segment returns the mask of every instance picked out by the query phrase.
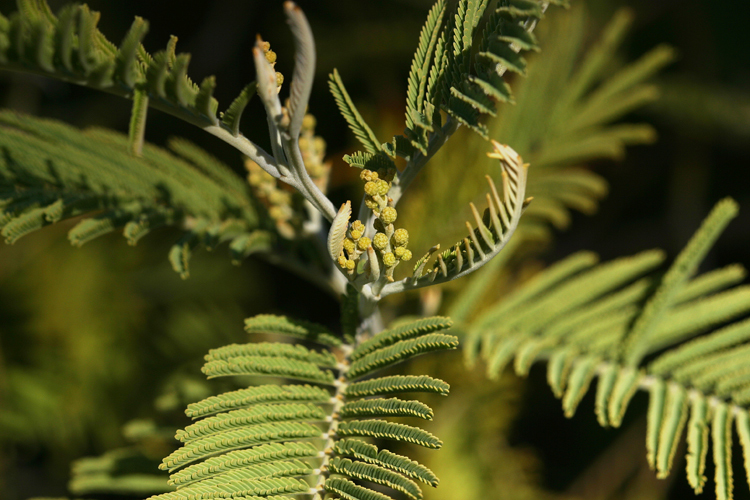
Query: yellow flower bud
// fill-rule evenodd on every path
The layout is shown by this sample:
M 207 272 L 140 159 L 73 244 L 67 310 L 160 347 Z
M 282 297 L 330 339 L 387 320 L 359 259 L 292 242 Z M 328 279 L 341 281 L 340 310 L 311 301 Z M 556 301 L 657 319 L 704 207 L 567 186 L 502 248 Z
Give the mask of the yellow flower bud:
M 369 180 L 376 181 L 379 179 L 379 175 L 378 172 L 374 171 L 372 172 L 371 173 L 371 179 Z
M 407 261 L 411 260 L 413 256 L 411 251 L 405 248 L 403 256 L 401 258 L 402 261 Z
M 403 247 L 396 247 L 393 252 L 397 259 L 402 259 L 406 251 L 407 250 Z
M 390 188 L 390 186 L 387 181 L 381 180 L 376 181 L 376 186 L 377 194 L 383 196 L 387 194 Z
M 313 147 L 316 153 L 320 155 L 324 154 L 326 147 L 326 143 L 324 139 L 316 136 L 313 141 Z
M 369 246 L 371 245 L 371 241 L 370 238 L 366 237 L 362 237 L 358 240 L 357 244 L 358 248 L 362 251 L 366 251 Z
M 344 250 L 349 254 L 353 254 L 355 247 L 355 243 L 352 239 L 348 238 L 347 237 L 344 241 L 343 246 Z
M 351 238 L 356 241 L 360 239 L 362 237 L 362 233 L 361 231 L 354 230 L 350 231 L 351 237 Z
M 349 270 L 354 270 L 356 264 L 354 260 L 353 260 L 350 259 L 346 261 L 346 268 Z
M 371 181 L 369 181 L 365 183 L 364 188 L 364 192 L 369 196 L 374 196 L 378 194 L 379 194 L 378 186 L 375 182 Z
M 373 247 L 379 250 L 383 250 L 387 246 L 388 240 L 387 236 L 383 233 L 380 232 L 375 234 L 372 241 Z
M 303 117 L 302 126 L 305 129 L 313 129 L 316 125 L 316 121 L 315 117 L 311 114 L 307 114 Z
M 275 63 L 277 59 L 277 56 L 275 52 L 271 50 L 269 50 L 265 52 L 265 57 L 267 61 L 271 64 Z
M 402 247 L 408 244 L 409 239 L 409 235 L 407 230 L 402 228 L 398 228 L 393 234 L 392 241 L 395 246 Z
M 280 72 L 276 72 L 276 76 L 277 86 L 281 86 L 282 85 L 284 81 L 284 77 Z
M 397 217 L 397 212 L 395 208 L 391 207 L 385 207 L 382 211 L 380 215 L 380 220 L 386 225 L 391 224 L 396 221 Z
M 359 232 L 364 232 L 365 227 L 363 223 L 359 220 L 356 220 L 352 222 L 351 226 L 352 230 L 361 231 Z
M 362 180 L 367 181 L 371 181 L 372 179 L 372 173 L 371 171 L 367 169 L 363 169 L 360 174 L 361 181 Z
M 365 204 L 367 208 L 373 211 L 377 211 L 379 208 L 379 204 L 374 200 L 370 197 L 366 197 L 365 200 Z
M 347 260 L 346 258 L 343 254 L 339 256 L 337 260 L 338 265 L 342 268 L 345 268 L 347 264 Z
M 382 257 L 384 265 L 387 267 L 391 267 L 396 263 L 396 259 L 395 255 L 391 252 L 387 252 Z

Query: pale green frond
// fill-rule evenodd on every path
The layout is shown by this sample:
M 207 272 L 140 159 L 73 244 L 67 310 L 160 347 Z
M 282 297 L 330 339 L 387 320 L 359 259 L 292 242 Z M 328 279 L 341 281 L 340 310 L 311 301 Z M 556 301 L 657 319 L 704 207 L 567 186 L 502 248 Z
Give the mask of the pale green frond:
M 732 412 L 726 403 L 719 403 L 714 409 L 711 427 L 711 431 L 715 472 L 716 496 L 718 500 L 731 500 L 733 487 L 732 458 Z
M 246 408 L 254 405 L 268 403 L 289 403 L 298 402 L 325 403 L 331 401 L 331 396 L 327 389 L 308 385 L 260 385 L 212 396 L 201 401 L 187 405 L 186 415 L 194 419 L 233 409 Z
M 442 441 L 428 432 L 416 427 L 374 419 L 361 421 L 355 420 L 341 423 L 336 431 L 339 436 L 344 437 L 368 437 L 406 442 L 419 445 L 427 448 L 438 449 L 442 446 Z
M 216 115 L 218 104 L 213 95 L 215 80 L 210 76 L 198 86 L 186 75 L 190 55 L 175 53 L 175 37 L 171 38 L 166 50 L 152 55 L 145 50 L 141 42 L 148 30 L 148 23 L 137 16 L 119 47 L 107 40 L 97 27 L 99 14 L 90 10 L 88 6 L 75 4 L 64 6 L 55 17 L 45 1 L 19 4 L 19 13 L 10 14 L 10 22 L 0 23 L 0 35 L 7 43 L 0 45 L 0 68 L 45 76 L 101 90 L 134 100 L 130 131 L 129 149 L 137 155 L 141 154 L 147 107 L 152 106 L 199 126 L 257 158 L 266 160 L 270 157 L 250 141 L 238 135 L 239 122 L 243 109 L 254 92 L 250 85 L 242 92 L 219 121 Z M 273 162 L 265 161 L 265 165 L 271 171 L 278 173 Z
M 335 453 L 341 456 L 349 456 L 370 463 L 396 471 L 410 478 L 419 480 L 434 487 L 438 485 L 439 481 L 437 477 L 430 469 L 414 461 L 386 450 L 379 450 L 376 446 L 357 439 L 342 439 L 337 442 L 334 449 Z
M 209 361 L 202 366 L 202 371 L 208 378 L 241 375 L 274 376 L 332 385 L 335 379 L 331 371 L 319 369 L 316 364 L 278 356 L 239 356 L 225 360 Z
M 690 418 L 687 429 L 687 443 L 688 449 L 686 459 L 686 467 L 688 482 L 697 494 L 701 494 L 706 481 L 705 472 L 706 459 L 708 450 L 709 424 L 710 415 L 709 406 L 704 396 L 697 396 L 691 400 L 690 414 Z M 737 418 L 737 422 L 739 430 L 741 418 Z
M 417 484 L 399 474 L 372 464 L 361 462 L 356 462 L 346 458 L 334 457 L 328 465 L 332 473 L 347 476 L 351 478 L 368 481 L 373 483 L 380 484 L 404 494 L 412 500 L 419 500 L 423 497 L 421 490 Z
M 336 359 L 330 351 L 317 351 L 308 349 L 300 345 L 271 342 L 257 342 L 259 343 L 239 344 L 233 344 L 209 351 L 205 358 L 206 362 L 221 360 L 227 361 L 233 358 L 245 356 L 270 356 L 283 357 L 312 363 L 323 367 L 334 368 L 338 365 Z
M 303 438 L 317 438 L 322 437 L 322 431 L 318 426 L 303 422 L 277 422 L 273 423 L 250 425 L 234 430 L 220 432 L 214 435 L 187 443 L 164 459 L 159 468 L 171 471 L 191 463 L 218 453 L 273 442 L 287 441 Z
M 333 95 L 340 112 L 348 124 L 353 133 L 368 153 L 374 154 L 381 150 L 381 143 L 377 139 L 372 130 L 367 124 L 359 113 L 345 88 L 338 71 L 335 68 L 329 76 L 329 89 Z
M 368 399 L 349 402 L 343 405 L 339 413 L 342 418 L 363 417 L 415 417 L 422 418 L 426 420 L 432 420 L 434 413 L 432 409 L 419 401 L 404 401 L 396 398 L 386 399 L 376 398 L 378 399 Z
M 325 490 L 331 493 L 336 494 L 347 500 L 392 500 L 391 498 L 383 494 L 358 485 L 346 479 L 345 478 L 329 478 L 325 481 L 324 486 Z
M 210 458 L 200 463 L 186 467 L 170 475 L 169 483 L 180 488 L 195 482 L 211 478 L 231 470 L 242 468 L 249 468 L 255 465 L 270 462 L 275 462 L 295 458 L 301 459 L 318 457 L 321 453 L 315 445 L 309 442 L 287 442 L 260 445 L 246 450 L 233 451 L 220 456 Z
M 731 266 L 693 278 L 696 268 L 722 230 L 737 211 L 734 201 L 721 200 L 664 276 L 654 275 L 642 277 L 664 259 L 658 250 L 596 266 L 580 257 L 564 261 L 525 283 L 464 327 L 473 335 L 492 376 L 515 356 L 516 371 L 525 375 L 536 360 L 548 360 L 548 379 L 555 395 L 561 397 L 565 414 L 570 417 L 597 377 L 595 404 L 597 419 L 602 426 L 619 426 L 632 398 L 639 389 L 650 391 L 646 443 L 648 463 L 662 479 L 669 475 L 679 443 L 687 425 L 688 443 L 687 477 L 695 492 L 703 490 L 709 419 L 713 422 L 712 436 L 717 474 L 717 496 L 730 499 L 732 486 L 731 453 L 731 426 L 734 421 L 740 430 L 750 399 L 750 320 L 744 319 L 750 311 L 750 294 L 746 286 L 735 286 L 746 274 L 740 266 Z M 637 343 L 637 357 L 621 357 L 634 337 L 649 337 Z M 658 354 L 644 366 L 643 356 Z
M 371 379 L 369 380 L 353 383 L 346 388 L 345 395 L 348 397 L 364 397 L 378 395 L 383 395 L 407 392 L 420 392 L 435 393 L 441 395 L 447 395 L 450 388 L 449 384 L 441 380 L 426 376 L 409 376 L 397 375 Z
M 356 360 L 373 351 L 393 344 L 400 341 L 409 339 L 427 334 L 441 331 L 449 329 L 453 324 L 451 318 L 439 317 L 429 317 L 420 319 L 393 328 L 384 330 L 364 342 L 360 343 L 352 353 L 350 357 L 352 360 Z
M 0 184 L 3 188 L 0 209 L 0 229 L 7 242 L 11 243 L 37 229 L 65 219 L 88 214 L 93 216 L 80 222 L 68 234 L 72 244 L 79 246 L 92 239 L 121 228 L 131 245 L 153 229 L 168 225 L 188 225 L 189 219 L 193 226 L 172 258 L 173 264 L 181 273 L 187 273 L 188 250 L 205 244 L 194 232 L 202 227 L 216 226 L 216 237 L 220 242 L 239 228 L 244 231 L 258 227 L 260 222 L 248 188 L 230 169 L 197 147 L 181 140 L 172 141 L 177 155 L 146 143 L 139 158 L 119 153 L 127 145 L 127 138 L 119 133 L 97 129 L 80 130 L 58 122 L 3 112 L 0 116 L 0 147 L 6 151 L 0 164 Z
M 279 404 L 277 405 L 258 405 L 248 409 L 236 410 L 210 417 L 188 426 L 183 430 L 178 430 L 175 437 L 178 441 L 187 442 L 244 426 L 266 423 L 292 421 L 321 421 L 325 419 L 326 414 L 322 408 L 312 404 Z
M 275 495 L 308 493 L 310 489 L 309 485 L 301 479 L 283 478 L 260 479 L 249 481 L 229 481 L 220 489 L 215 486 L 194 486 L 156 496 L 150 497 L 149 500 L 210 500 L 231 497 L 241 498 L 245 500 L 290 500 L 294 498 L 284 496 L 280 497 Z
M 340 346 L 342 343 L 341 339 L 331 334 L 329 329 L 324 326 L 301 320 L 290 319 L 284 316 L 280 316 L 267 314 L 260 314 L 245 320 L 245 331 L 251 334 L 275 334 L 289 336 L 313 341 L 330 346 Z
M 356 379 L 380 369 L 392 365 L 421 354 L 434 351 L 456 349 L 458 345 L 458 339 L 454 336 L 435 333 L 425 335 L 412 339 L 400 341 L 392 345 L 374 351 L 358 359 L 352 363 L 347 374 L 348 378 Z
M 624 359 L 627 364 L 633 366 L 639 363 L 648 350 L 652 341 L 652 333 L 666 309 L 673 303 L 675 295 L 684 284 L 695 272 L 699 264 L 728 223 L 736 216 L 738 209 L 737 203 L 730 199 L 724 199 L 717 204 L 685 248 L 679 255 L 662 280 L 660 286 L 646 305 L 629 334 L 623 352 Z

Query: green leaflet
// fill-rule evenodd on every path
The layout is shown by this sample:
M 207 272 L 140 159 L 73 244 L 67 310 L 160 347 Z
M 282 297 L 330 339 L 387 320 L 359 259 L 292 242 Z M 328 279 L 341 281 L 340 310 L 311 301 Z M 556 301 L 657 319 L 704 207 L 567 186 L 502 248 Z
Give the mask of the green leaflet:
M 682 433 L 687 417 L 687 397 L 686 390 L 679 385 L 669 384 L 667 388 L 666 400 L 664 407 L 656 457 L 657 478 L 666 478 L 669 474 L 679 439 L 681 438 Z
M 381 150 L 381 143 L 377 139 L 373 132 L 359 113 L 347 92 L 338 72 L 335 68 L 329 76 L 329 88 L 334 97 L 339 110 L 351 129 L 355 136 L 365 148 L 368 153 L 373 154 Z
M 326 415 L 323 409 L 313 404 L 280 404 L 276 405 L 257 405 L 247 409 L 236 410 L 210 417 L 188 426 L 183 430 L 178 430 L 175 438 L 182 442 L 188 442 L 215 434 L 249 425 L 253 425 L 265 423 L 291 421 L 323 421 Z
M 269 403 L 314 402 L 330 402 L 331 396 L 327 389 L 308 385 L 261 385 L 238 390 L 207 398 L 201 401 L 188 405 L 186 414 L 193 419 L 229 410 L 248 407 L 256 404 Z
M 364 480 L 383 485 L 400 492 L 403 493 L 413 500 L 418 500 L 422 498 L 422 494 L 421 490 L 417 484 L 410 480 L 405 478 L 399 474 L 380 467 L 375 465 L 362 462 L 354 462 L 349 459 L 344 458 L 334 457 L 329 464 L 331 472 L 335 474 L 342 474 L 357 479 Z
M 341 409 L 339 413 L 342 418 L 360 417 L 364 416 L 381 417 L 416 417 L 428 420 L 432 420 L 434 414 L 432 409 L 423 403 L 416 401 L 403 401 L 396 398 L 386 399 L 379 399 L 372 399 L 360 400 L 346 403 Z
M 251 334 L 258 334 L 256 333 L 285 335 L 313 341 L 326 345 L 333 346 L 339 346 L 343 343 L 339 338 L 329 333 L 329 328 L 306 321 L 290 319 L 286 317 L 267 314 L 261 314 L 245 320 L 245 330 Z
M 331 493 L 338 494 L 342 498 L 349 500 L 392 500 L 390 497 L 355 484 L 347 479 L 337 478 L 328 478 L 325 482 L 324 486 L 325 490 Z
M 414 339 L 400 341 L 390 346 L 372 352 L 353 362 L 347 374 L 351 378 L 357 378 L 382 368 L 399 362 L 420 354 L 432 351 L 454 349 L 458 347 L 458 339 L 453 336 L 441 334 L 428 334 Z
M 284 494 L 307 493 L 310 488 L 305 481 L 293 478 L 256 479 L 248 484 L 242 481 L 228 482 L 220 489 L 216 488 L 194 489 L 188 488 L 152 497 L 151 500 L 207 500 L 232 497 L 254 500 L 264 497 L 268 500 L 291 500 L 292 497 L 278 497 L 274 495 Z
M 333 384 L 334 376 L 332 372 L 319 369 L 316 364 L 283 357 L 265 356 L 238 356 L 227 360 L 209 361 L 202 367 L 202 372 L 210 378 L 238 375 L 261 375 L 282 377 L 326 384 Z
M 427 376 L 408 376 L 398 375 L 394 376 L 382 377 L 354 383 L 347 387 L 345 393 L 346 397 L 363 397 L 377 395 L 382 395 L 407 392 L 423 392 L 436 393 L 442 395 L 447 395 L 449 391 L 450 386 L 444 381 Z
M 697 495 L 702 493 L 706 480 L 704 473 L 708 448 L 709 424 L 709 408 L 706 399 L 700 395 L 691 399 L 690 418 L 687 428 L 687 442 L 688 450 L 686 458 L 686 467 L 688 482 L 693 488 Z M 738 427 L 738 432 L 740 429 L 740 421 L 739 417 L 737 421 Z M 745 448 L 743 440 L 743 449 Z M 742 435 L 740 430 L 741 440 Z
M 429 318 L 424 318 L 390 329 L 384 330 L 368 340 L 360 344 L 351 354 L 350 359 L 354 361 L 371 352 L 381 348 L 389 346 L 399 341 L 405 340 L 427 334 L 449 329 L 453 323 L 449 318 L 439 317 L 431 317 Z
M 720 500 L 731 500 L 733 487 L 732 460 L 731 461 L 732 437 L 731 432 L 732 414 L 731 409 L 724 403 L 719 403 L 714 409 L 711 428 L 715 469 L 716 497 Z
M 338 435 L 342 437 L 361 436 L 402 441 L 434 449 L 439 449 L 443 442 L 428 432 L 418 428 L 406 425 L 378 420 L 355 421 L 342 422 L 337 429 Z
M 221 360 L 227 361 L 237 357 L 248 356 L 275 356 L 309 362 L 320 366 L 334 368 L 337 366 L 337 362 L 333 354 L 327 351 L 318 351 L 310 350 L 300 345 L 271 342 L 260 342 L 262 343 L 233 344 L 216 349 L 211 349 L 205 358 L 207 362 Z
M 322 433 L 318 427 L 304 422 L 275 422 L 275 423 L 251 425 L 234 430 L 220 432 L 214 435 L 187 443 L 164 459 L 159 468 L 170 471 L 217 453 L 277 441 L 292 440 L 302 438 L 320 437 Z
M 438 485 L 439 480 L 431 470 L 420 464 L 407 458 L 393 453 L 387 450 L 380 450 L 374 445 L 355 439 L 342 439 L 337 442 L 334 449 L 335 453 L 342 456 L 350 456 L 363 461 L 374 464 L 394 470 L 408 477 L 422 481 L 434 487 Z
M 293 458 L 309 458 L 319 456 L 320 452 L 314 444 L 307 442 L 287 442 L 266 444 L 245 450 L 233 451 L 220 456 L 210 458 L 198 464 L 192 465 L 173 473 L 170 477 L 169 484 L 176 485 L 178 488 L 203 479 L 207 479 L 234 469 L 247 468 L 259 464 Z

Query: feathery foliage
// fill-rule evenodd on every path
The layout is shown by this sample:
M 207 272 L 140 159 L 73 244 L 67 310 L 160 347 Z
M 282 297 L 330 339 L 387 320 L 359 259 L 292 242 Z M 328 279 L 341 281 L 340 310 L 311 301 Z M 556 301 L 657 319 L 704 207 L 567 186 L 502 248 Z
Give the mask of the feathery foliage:
M 666 273 L 661 276 L 652 272 L 664 259 L 662 252 L 650 251 L 597 266 L 596 256 L 586 252 L 573 255 L 543 271 L 464 327 L 468 333 L 466 353 L 471 364 L 478 353 L 486 360 L 488 375 L 495 378 L 506 365 L 512 362 L 517 373 L 525 375 L 536 360 L 548 360 L 547 377 L 555 395 L 561 398 L 565 416 L 572 416 L 594 379 L 598 377 L 595 406 L 598 421 L 604 426 L 619 426 L 631 399 L 639 388 L 650 393 L 647 438 L 648 462 L 660 478 L 669 475 L 678 443 L 687 425 L 688 454 L 687 475 L 691 486 L 700 494 L 706 481 L 704 475 L 709 429 L 714 450 L 717 498 L 732 498 L 731 425 L 735 424 L 746 454 L 750 452 L 747 431 L 750 379 L 747 368 L 750 328 L 748 320 L 732 322 L 750 312 L 750 289 L 746 286 L 731 287 L 743 279 L 746 271 L 736 265 L 694 277 L 701 261 L 738 209 L 732 199 L 723 199 L 717 205 Z
M 23 236 L 52 223 L 86 214 L 90 215 L 72 228 L 68 236 L 73 245 L 80 246 L 94 238 L 120 229 L 130 244 L 135 244 L 150 231 L 166 225 L 177 225 L 187 228 L 186 236 L 173 249 L 169 256 L 176 260 L 174 267 L 184 276 L 188 274 L 189 250 L 199 246 L 213 246 L 212 241 L 233 241 L 255 234 L 262 222 L 247 186 L 226 166 L 196 146 L 180 139 L 169 142 L 171 151 L 145 144 L 140 158 L 120 154 L 128 139 L 115 132 L 94 128 L 82 131 L 59 122 L 2 112 L 0 116 L 2 159 L 0 163 L 0 232 L 7 243 L 13 243 Z
M 436 487 L 438 479 L 425 467 L 404 457 L 377 448 L 360 438 L 386 439 L 415 444 L 434 449 L 443 445 L 439 439 L 418 427 L 378 419 L 372 417 L 414 417 L 431 420 L 434 412 L 422 402 L 393 399 L 361 399 L 369 395 L 422 390 L 447 394 L 448 385 L 428 377 L 384 377 L 352 383 L 355 379 L 424 352 L 457 347 L 457 338 L 441 333 L 453 324 L 445 318 L 426 318 L 376 334 L 359 350 L 340 340 L 321 326 L 277 316 L 262 315 L 246 320 L 246 330 L 252 334 L 275 334 L 322 342 L 328 349 L 319 351 L 292 344 L 263 342 L 229 346 L 209 351 L 203 370 L 209 377 L 224 375 L 269 375 L 280 378 L 307 381 L 317 385 L 261 385 L 214 396 L 188 406 L 187 415 L 198 420 L 175 434 L 182 446 L 166 458 L 160 467 L 172 473 L 169 483 L 178 489 L 151 498 L 162 500 L 223 498 L 228 493 L 234 496 L 266 496 L 276 494 L 322 494 L 326 492 L 354 498 L 391 498 L 366 486 L 357 485 L 346 478 L 379 484 L 415 499 L 423 498 L 415 478 Z

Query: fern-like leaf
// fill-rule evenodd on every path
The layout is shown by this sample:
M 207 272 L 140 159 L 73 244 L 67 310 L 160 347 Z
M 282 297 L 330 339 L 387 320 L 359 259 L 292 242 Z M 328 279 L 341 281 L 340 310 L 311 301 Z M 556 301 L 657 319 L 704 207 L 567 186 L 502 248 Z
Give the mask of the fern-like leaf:
M 133 244 L 153 229 L 167 225 L 192 226 L 171 257 L 174 267 L 184 275 L 188 272 L 189 250 L 206 244 L 200 235 L 209 230 L 217 241 L 224 241 L 256 228 L 260 223 L 249 189 L 229 168 L 198 147 L 183 140 L 170 141 L 171 151 L 145 144 L 139 158 L 118 154 L 129 140 L 119 133 L 97 129 L 80 130 L 55 121 L 2 112 L 0 116 L 2 158 L 0 162 L 0 232 L 8 243 L 13 243 L 23 236 L 52 223 L 82 215 L 92 215 L 80 222 L 69 233 L 70 242 L 77 246 L 121 228 L 129 243 Z
M 749 449 L 748 408 L 750 401 L 750 320 L 730 322 L 750 313 L 750 290 L 747 286 L 732 287 L 744 278 L 744 269 L 734 265 L 696 277 L 692 276 L 721 231 L 738 212 L 734 200 L 721 200 L 665 274 L 637 279 L 655 268 L 663 259 L 661 252 L 645 252 L 637 256 L 597 266 L 589 253 L 577 254 L 543 272 L 468 325 L 470 349 L 480 349 L 493 376 L 515 356 L 515 369 L 523 375 L 534 360 L 548 359 L 548 378 L 555 394 L 561 398 L 566 416 L 572 416 L 596 376 L 596 417 L 602 425 L 619 426 L 636 390 L 647 389 L 650 395 L 646 441 L 648 463 L 661 479 L 670 474 L 679 441 L 687 428 L 687 478 L 696 493 L 702 492 L 706 480 L 704 476 L 709 435 L 712 440 L 717 498 L 731 499 L 733 486 L 731 462 L 732 435 L 731 426 L 735 424 L 746 455 Z M 710 333 L 713 327 L 728 324 Z
M 209 377 L 231 375 L 266 375 L 310 382 L 317 385 L 254 386 L 211 397 L 188 406 L 187 415 L 198 420 L 176 434 L 182 446 L 164 459 L 160 467 L 172 472 L 169 484 L 177 487 L 176 491 L 154 496 L 153 500 L 179 500 L 270 497 L 285 495 L 333 493 L 346 498 L 391 500 L 391 496 L 354 483 L 350 479 L 374 483 L 415 500 L 422 499 L 422 492 L 415 479 L 436 487 L 438 481 L 434 474 L 421 464 L 368 443 L 362 439 L 379 439 L 399 441 L 436 449 L 443 445 L 438 438 L 418 427 L 376 419 L 371 417 L 414 417 L 431 420 L 433 410 L 419 401 L 393 398 L 372 398 L 368 396 L 401 392 L 430 392 L 447 395 L 448 384 L 425 376 L 391 376 L 356 382 L 357 378 L 412 356 L 434 350 L 456 348 L 457 338 L 440 333 L 452 324 L 447 318 L 427 318 L 387 330 L 367 343 L 356 347 L 345 343 L 322 326 L 271 315 L 260 315 L 245 321 L 248 333 L 292 336 L 323 344 L 327 350 L 314 350 L 295 344 L 264 342 L 231 345 L 209 351 L 203 370 Z

